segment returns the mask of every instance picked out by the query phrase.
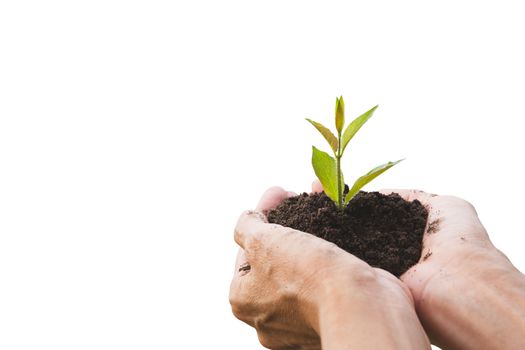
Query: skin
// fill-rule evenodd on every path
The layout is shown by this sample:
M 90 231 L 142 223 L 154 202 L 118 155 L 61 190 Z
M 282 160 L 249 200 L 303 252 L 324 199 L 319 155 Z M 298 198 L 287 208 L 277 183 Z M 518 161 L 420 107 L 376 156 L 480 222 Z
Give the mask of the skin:
M 263 212 L 275 206 L 292 193 L 273 187 L 264 194 L 256 211 L 245 212 L 239 219 L 235 231 L 235 240 L 241 246 L 230 290 L 230 302 L 235 316 L 255 328 L 262 346 L 272 349 L 381 349 L 430 349 L 430 343 L 416 314 L 411 294 L 404 284 L 386 271 L 374 268 L 330 243 L 303 232 L 273 224 L 268 224 Z
M 409 348 L 406 344 L 384 343 L 380 346 L 374 342 L 394 336 L 405 337 L 403 331 L 384 328 L 380 332 L 366 333 L 366 326 L 376 326 L 386 319 L 374 319 L 374 306 L 381 305 L 377 300 L 384 300 L 388 310 L 401 313 L 403 308 L 410 310 L 412 303 L 405 304 L 407 299 L 391 297 L 402 291 L 409 300 L 413 300 L 420 320 L 435 344 L 445 349 L 525 349 L 525 278 L 500 251 L 493 246 L 472 205 L 460 198 L 449 196 L 438 196 L 415 190 L 382 190 L 386 194 L 396 192 L 407 200 L 418 200 L 429 209 L 429 218 L 424 236 L 421 261 L 400 277 L 404 284 L 399 285 L 376 268 L 371 275 L 361 273 L 371 269 L 367 264 L 350 259 L 343 259 L 337 249 L 312 236 L 308 239 L 299 233 L 290 233 L 290 241 L 282 239 L 278 228 L 259 225 L 265 218 L 256 213 L 260 221 L 255 227 L 250 221 L 240 222 L 254 235 L 242 236 L 243 226 L 236 229 L 236 239 L 243 247 L 246 239 L 265 253 L 263 262 L 259 253 L 245 255 L 242 249 L 239 255 L 237 269 L 248 261 L 256 266 L 249 273 L 262 269 L 268 273 L 255 273 L 247 284 L 243 278 L 249 274 L 245 271 L 237 272 L 232 282 L 230 297 L 234 313 L 241 319 L 256 327 L 264 346 L 276 349 L 318 348 L 320 333 L 324 348 Z M 272 189 L 264 195 L 258 210 L 270 209 L 291 194 L 278 189 Z M 347 331 L 356 325 L 365 327 L 348 338 L 338 333 L 341 324 Z M 369 300 L 364 309 L 360 308 L 369 295 L 375 296 L 376 303 Z M 400 303 L 390 308 L 388 298 L 394 298 Z M 287 290 L 289 278 L 298 289 Z M 321 185 L 315 181 L 313 191 L 322 191 Z M 320 269 L 323 273 L 307 274 L 311 269 Z M 407 338 L 417 333 L 417 325 L 413 325 L 416 333 L 406 333 Z M 260 301 L 262 292 L 267 304 Z M 341 291 L 341 283 L 348 289 Z M 277 280 L 269 284 L 278 273 Z M 386 282 L 382 288 L 378 281 Z M 298 238 L 305 241 L 298 245 Z M 381 289 L 391 296 L 385 296 Z M 295 246 L 300 249 L 288 249 Z
M 504 254 L 494 247 L 473 206 L 465 200 L 451 196 L 438 196 L 415 190 L 382 190 L 386 194 L 394 192 L 398 193 L 407 200 L 418 200 L 430 211 L 426 231 L 424 235 L 422 257 L 419 263 L 402 275 L 401 279 L 409 289 L 413 297 L 418 315 L 433 343 L 445 349 L 525 349 L 525 276 L 515 268 Z

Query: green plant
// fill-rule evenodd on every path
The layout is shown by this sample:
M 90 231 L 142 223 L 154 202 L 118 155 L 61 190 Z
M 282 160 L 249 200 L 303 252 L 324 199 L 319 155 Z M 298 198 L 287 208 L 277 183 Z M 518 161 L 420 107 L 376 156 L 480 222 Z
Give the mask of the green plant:
M 357 179 L 354 184 L 345 195 L 344 192 L 345 184 L 343 174 L 341 168 L 341 159 L 348 144 L 353 137 L 373 114 L 377 107 L 377 105 L 352 121 L 343 132 L 345 122 L 344 103 L 343 97 L 336 98 L 335 117 L 335 124 L 337 133 L 337 137 L 326 127 L 320 123 L 311 120 L 306 118 L 323 136 L 329 144 L 333 152 L 334 157 L 312 146 L 312 165 L 316 175 L 323 186 L 325 194 L 334 201 L 341 211 L 359 191 L 364 186 L 381 174 L 403 160 L 403 159 L 393 162 L 389 162 L 376 167 Z

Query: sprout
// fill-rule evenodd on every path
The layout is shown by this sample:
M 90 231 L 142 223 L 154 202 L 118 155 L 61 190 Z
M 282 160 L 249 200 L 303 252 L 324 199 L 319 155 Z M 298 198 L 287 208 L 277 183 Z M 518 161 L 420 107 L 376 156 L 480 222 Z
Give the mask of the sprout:
M 334 157 L 312 146 L 312 165 L 316 175 L 323 186 L 325 194 L 334 201 L 341 211 L 359 191 L 359 190 L 375 178 L 403 160 L 403 159 L 393 162 L 389 162 L 376 167 L 356 180 L 354 184 L 345 195 L 344 190 L 345 186 L 343 174 L 341 170 L 341 159 L 348 144 L 353 137 L 373 114 L 377 107 L 377 105 L 357 118 L 352 121 L 343 132 L 345 121 L 343 96 L 336 98 L 335 117 L 335 124 L 337 133 L 337 137 L 326 127 L 319 123 L 306 118 L 323 136 L 329 144 L 333 152 Z

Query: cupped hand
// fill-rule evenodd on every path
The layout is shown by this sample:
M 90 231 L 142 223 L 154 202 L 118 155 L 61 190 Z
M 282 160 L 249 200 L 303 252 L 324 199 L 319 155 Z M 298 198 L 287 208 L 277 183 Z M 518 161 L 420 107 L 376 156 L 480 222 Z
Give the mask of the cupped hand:
M 420 261 L 400 277 L 410 290 L 414 299 L 419 317 L 431 339 L 438 344 L 450 344 L 450 339 L 457 337 L 454 333 L 462 332 L 461 328 L 453 331 L 450 326 L 449 320 L 443 318 L 443 311 L 452 308 L 451 300 L 457 302 L 458 307 L 469 303 L 468 291 L 464 289 L 467 285 L 473 290 L 480 285 L 488 274 L 508 270 L 511 265 L 507 258 L 493 246 L 485 229 L 479 219 L 476 211 L 470 203 L 457 197 L 436 195 L 416 190 L 381 190 L 383 194 L 398 193 L 407 201 L 418 200 L 428 209 L 429 215 L 423 239 L 422 255 Z M 455 317 L 453 310 L 447 317 Z
M 326 303 L 335 304 L 335 316 L 340 319 L 352 316 L 354 338 L 366 337 L 366 330 L 379 325 L 372 315 L 385 319 L 391 314 L 394 320 L 399 311 L 407 322 L 419 326 L 409 291 L 397 278 L 383 270 L 375 269 L 331 243 L 306 233 L 266 222 L 264 212 L 278 204 L 291 194 L 279 188 L 272 188 L 264 194 L 256 211 L 248 211 L 241 215 L 235 230 L 235 240 L 242 248 L 239 253 L 230 290 L 230 303 L 236 317 L 256 328 L 262 346 L 273 349 L 320 349 L 321 317 L 330 313 Z M 355 315 L 343 315 L 343 306 L 350 302 L 355 313 L 361 312 Z M 336 326 L 328 328 L 328 332 L 337 331 L 337 327 L 346 327 L 343 322 Z M 418 344 L 426 344 L 426 338 L 423 332 Z M 389 313 L 384 305 L 398 310 Z M 336 302 L 337 296 L 341 296 L 340 291 L 345 295 Z M 346 328 L 341 333 L 351 332 Z M 369 337 L 363 341 L 370 343 Z M 392 325 L 396 322 L 385 322 Z
M 241 248 L 238 254 L 234 275 L 230 290 L 230 301 L 234 315 L 256 329 L 261 344 L 267 348 L 276 349 L 298 348 L 303 349 L 320 349 L 320 339 L 316 329 L 318 321 L 317 316 L 316 294 L 319 286 L 314 281 L 317 270 L 316 262 L 322 261 L 323 255 L 330 255 L 330 264 L 325 261 L 325 265 L 337 265 L 337 254 L 332 254 L 333 248 L 328 244 L 310 235 L 273 224 L 268 224 L 264 212 L 276 206 L 291 194 L 276 186 L 268 190 L 262 197 L 257 207 L 257 211 L 247 211 L 241 215 L 235 229 L 235 240 Z
M 397 193 L 407 201 L 419 200 L 427 209 L 429 214 L 423 238 L 422 255 L 419 262 L 400 277 L 409 287 L 416 301 L 421 300 L 426 287 L 434 278 L 438 278 L 448 273 L 455 272 L 473 273 L 477 266 L 472 263 L 472 259 L 481 254 L 494 253 L 495 249 L 491 242 L 485 229 L 481 223 L 474 208 L 469 202 L 454 196 L 440 196 L 417 190 L 381 190 L 383 194 Z

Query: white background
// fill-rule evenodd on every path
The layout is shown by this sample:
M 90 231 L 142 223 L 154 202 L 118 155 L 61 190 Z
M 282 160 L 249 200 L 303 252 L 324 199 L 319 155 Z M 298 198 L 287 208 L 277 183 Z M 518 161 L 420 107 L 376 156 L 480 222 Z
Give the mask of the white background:
M 351 143 L 344 166 L 347 179 L 355 178 L 379 163 L 404 157 L 408 158 L 367 187 L 368 191 L 384 187 L 415 188 L 463 197 L 474 203 L 495 244 L 525 271 L 523 216 L 523 132 L 525 77 L 523 38 L 525 27 L 519 1 L 370 1 L 354 2 L 272 1 L 1 1 L 0 6 L 0 349 L 260 349 L 254 331 L 231 316 L 227 295 L 237 247 L 232 240 L 233 227 L 240 212 L 253 207 L 266 187 L 277 184 L 294 191 L 308 191 L 314 175 L 310 165 L 311 144 L 327 149 L 322 138 L 302 119 L 307 116 L 331 125 L 336 95 L 344 95 L 348 120 L 378 103 L 381 108 Z

